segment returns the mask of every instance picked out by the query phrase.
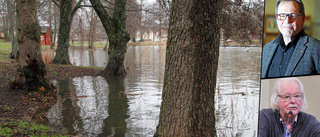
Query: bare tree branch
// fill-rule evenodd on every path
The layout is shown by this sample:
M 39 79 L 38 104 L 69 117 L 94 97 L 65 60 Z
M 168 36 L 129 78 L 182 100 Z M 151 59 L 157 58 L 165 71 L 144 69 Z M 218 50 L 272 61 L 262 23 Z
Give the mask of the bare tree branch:
M 81 5 L 81 4 L 83 1 L 84 0 L 79 0 L 72 11 L 71 12 L 71 16 L 70 17 L 72 18 L 78 9 L 84 6 L 85 5 Z
M 167 0 L 159 0 L 159 3 L 163 9 L 164 9 L 168 12 L 170 12 L 171 6 L 171 2 L 173 1 Z
M 55 3 L 54 4 L 58 7 L 60 7 L 60 5 L 58 1 L 57 0 L 53 0 L 51 1 Z
M 111 2 L 108 0 L 103 0 L 106 2 L 114 6 L 115 4 Z
M 45 0 L 43 1 L 38 3 L 37 8 L 38 6 L 37 10 L 38 12 L 42 10 L 45 5 L 48 5 L 46 4 L 50 1 L 49 0 Z

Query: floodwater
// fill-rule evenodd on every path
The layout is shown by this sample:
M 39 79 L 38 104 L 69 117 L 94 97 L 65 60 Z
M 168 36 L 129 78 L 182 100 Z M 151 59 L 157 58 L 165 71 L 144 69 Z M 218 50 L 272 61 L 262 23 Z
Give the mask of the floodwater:
M 155 132 L 159 117 L 164 73 L 166 46 L 129 46 L 127 52 L 125 62 L 128 75 L 123 79 L 110 78 L 85 76 L 72 79 L 53 81 L 57 88 L 59 96 L 57 103 L 52 107 L 46 115 L 52 125 L 58 127 L 62 130 L 74 135 L 85 136 L 152 136 Z M 220 53 L 216 97 L 216 106 L 217 120 L 216 124 L 218 136 L 223 137 L 237 136 L 242 137 L 250 137 L 257 136 L 257 127 L 259 103 L 260 69 L 260 60 L 261 48 L 255 47 L 220 47 Z M 105 66 L 108 59 L 107 52 L 100 49 L 89 50 L 69 47 L 69 53 L 70 59 L 73 64 L 77 66 Z M 54 55 L 54 51 L 43 51 L 43 58 L 46 62 L 50 62 Z
M 260 80 L 261 48 L 255 47 L 220 47 L 220 53 L 217 86 L 215 99 L 216 101 L 217 124 L 216 125 L 218 132 L 219 137 L 257 137 L 258 119 L 259 100 Z

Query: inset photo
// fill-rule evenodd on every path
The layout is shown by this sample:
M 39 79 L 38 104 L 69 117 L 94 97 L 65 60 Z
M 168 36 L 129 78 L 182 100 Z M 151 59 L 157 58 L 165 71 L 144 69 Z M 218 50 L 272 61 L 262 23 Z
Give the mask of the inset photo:
M 314 0 L 265 0 L 264 34 L 262 55 L 261 78 L 274 78 L 290 76 L 316 75 L 320 73 L 320 23 L 319 7 L 320 1 Z
M 315 76 L 291 77 L 272 79 L 265 79 L 261 80 L 260 106 L 259 121 L 259 137 L 266 137 L 275 136 L 273 137 L 283 136 L 287 137 L 291 136 L 320 137 L 320 110 L 319 106 L 320 86 L 319 82 L 320 80 L 320 75 Z

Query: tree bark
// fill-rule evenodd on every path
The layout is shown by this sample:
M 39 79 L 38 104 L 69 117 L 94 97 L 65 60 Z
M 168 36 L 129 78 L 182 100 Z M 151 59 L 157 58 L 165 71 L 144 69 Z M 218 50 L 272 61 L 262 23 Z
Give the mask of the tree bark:
M 7 0 L 7 6 L 9 21 L 9 35 L 11 40 L 12 48 L 12 52 L 10 54 L 10 58 L 15 59 L 19 58 L 18 57 L 18 49 L 19 51 L 18 47 L 17 36 L 15 34 L 15 26 L 16 22 L 14 18 L 15 16 L 16 18 L 15 13 L 15 3 L 14 5 L 15 1 L 15 0 L 11 2 L 11 0 Z
M 103 70 L 102 75 L 105 76 L 114 76 L 125 77 L 127 73 L 126 72 L 124 65 L 125 54 L 127 49 L 127 43 L 130 39 L 130 37 L 128 31 L 127 32 L 125 21 L 126 23 L 126 9 L 125 11 L 126 0 L 116 0 L 114 8 L 113 17 L 110 16 L 104 8 L 100 0 L 90 0 L 91 3 L 93 7 L 97 13 L 105 29 L 108 36 L 109 42 L 109 46 L 108 50 L 109 60 L 107 65 L 105 69 Z
M 5 42 L 9 41 L 8 34 L 8 19 L 7 21 L 8 16 L 7 16 L 2 20 L 3 22 L 3 28 L 4 40 Z M 6 8 L 2 9 L 5 10 L 5 9 Z
M 72 1 L 68 0 L 60 0 L 60 21 L 58 39 L 58 44 L 56 52 L 56 55 L 52 61 L 52 63 L 57 64 L 67 64 L 67 65 L 71 64 L 69 58 L 68 50 L 69 46 L 70 28 L 71 28 L 72 16 L 70 15 L 72 10 Z
M 93 44 L 95 40 L 94 41 L 95 37 L 95 35 L 94 37 L 95 33 L 95 29 L 96 25 L 95 26 L 96 22 L 95 24 L 96 20 L 96 15 L 94 13 L 94 9 L 92 8 L 90 23 L 89 36 L 89 44 L 88 48 L 92 49 L 93 48 Z M 89 16 L 88 19 L 89 21 Z
M 57 25 L 57 18 L 58 17 L 54 16 L 54 22 L 53 35 L 53 39 L 51 44 L 50 47 L 52 50 L 54 48 L 56 41 L 57 27 L 58 23 Z M 57 13 L 56 14 L 57 10 L 56 6 L 53 6 L 54 10 L 54 15 L 58 14 Z
M 165 75 L 164 84 L 159 122 L 155 136 L 216 136 L 214 100 L 216 83 L 216 78 L 218 66 L 219 50 L 219 45 L 220 15 L 222 0 L 187 0 L 182 3 L 178 0 L 172 0 L 172 7 L 170 16 L 169 33 L 167 45 Z
M 71 64 L 70 61 L 68 52 L 70 35 L 70 31 L 73 17 L 77 10 L 81 7 L 81 2 L 84 0 L 79 0 L 72 10 L 72 3 L 75 1 L 65 0 L 60 0 L 60 6 L 59 4 L 60 10 L 60 21 L 58 39 L 58 44 L 55 58 L 52 61 L 52 63 L 57 64 L 67 64 L 65 65 Z
M 18 22 L 18 38 L 19 50 L 18 67 L 15 81 L 11 83 L 11 87 L 18 88 L 29 91 L 39 91 L 39 87 L 43 87 L 47 90 L 52 89 L 52 87 L 48 81 L 44 77 L 46 72 L 46 68 L 44 63 L 42 59 L 41 51 L 40 36 L 40 31 L 41 31 L 38 20 L 37 13 L 37 0 L 17 0 L 16 3 L 17 9 L 16 7 L 17 12 Z

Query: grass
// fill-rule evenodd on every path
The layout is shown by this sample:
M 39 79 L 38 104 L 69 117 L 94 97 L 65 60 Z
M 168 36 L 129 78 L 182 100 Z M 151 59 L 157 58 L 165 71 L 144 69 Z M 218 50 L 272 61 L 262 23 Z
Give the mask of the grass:
M 134 42 L 130 41 L 126 44 L 129 46 L 134 46 L 139 45 L 143 46 L 150 45 L 165 45 L 166 43 L 166 41 L 161 41 L 163 42 L 157 41 L 150 41 L 138 42 Z M 88 47 L 88 43 L 87 41 L 83 42 L 83 44 L 79 41 L 74 41 L 76 42 L 71 43 L 73 42 L 68 43 L 73 46 L 79 47 L 83 46 L 84 47 Z M 94 47 L 99 48 L 104 48 L 106 44 L 106 41 L 97 41 L 95 42 L 94 43 Z
M 54 131 L 50 129 L 46 126 L 41 124 L 36 124 L 32 122 L 25 121 L 12 119 L 8 118 L 0 118 L 0 126 L 1 124 L 0 131 L 0 136 L 7 136 L 5 137 L 14 136 L 50 136 L 63 137 L 67 135 L 65 135 L 59 134 Z
M 28 122 L 30 121 L 16 119 L 8 118 L 0 118 L 0 135 L 1 137 L 6 136 L 4 137 L 19 136 L 50 136 L 63 137 L 67 135 L 60 134 L 55 131 L 52 129 L 46 126 L 41 124 L 37 124 L 33 122 Z M 0 108 L 2 108 L 6 111 L 12 111 L 16 108 L 6 105 L 0 105 Z
M 10 62 L 10 58 L 8 57 L 11 52 L 12 49 L 11 44 L 10 42 L 0 42 L 0 61 L 3 62 Z
M 5 110 L 10 110 L 8 111 L 14 110 L 14 107 L 11 107 L 6 104 L 4 107 Z
M 11 52 L 11 47 L 12 49 L 11 44 L 10 42 L 9 42 L 0 42 L 0 54 L 10 54 Z
M 94 68 L 92 69 L 104 68 L 104 67 L 91 66 L 79 66 L 77 67 L 86 68 Z
M 72 46 L 80 47 L 83 46 L 84 47 L 88 47 L 88 43 L 90 43 L 88 41 L 84 41 L 82 44 L 81 41 L 76 41 L 72 43 L 73 42 L 69 42 L 69 44 Z M 94 41 L 93 47 L 100 48 L 104 48 L 106 44 L 106 41 L 96 41 L 95 43 Z

